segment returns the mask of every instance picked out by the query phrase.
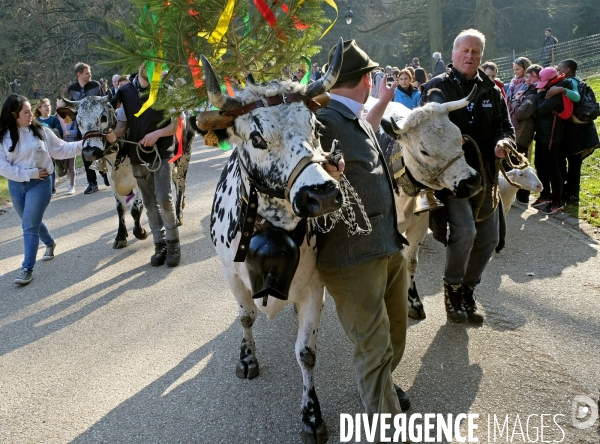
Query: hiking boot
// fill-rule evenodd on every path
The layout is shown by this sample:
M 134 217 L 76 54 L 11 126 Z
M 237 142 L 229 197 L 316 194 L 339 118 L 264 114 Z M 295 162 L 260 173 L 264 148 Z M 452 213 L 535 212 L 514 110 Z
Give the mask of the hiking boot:
M 466 312 L 468 318 L 468 322 L 473 323 L 479 324 L 483 323 L 484 317 L 482 312 L 478 308 L 476 303 L 476 299 L 474 293 L 474 287 L 463 284 L 462 287 L 462 304 Z
M 91 183 L 89 183 L 88 186 L 84 192 L 84 194 L 91 194 L 99 191 L 98 188 L 97 184 Z
M 49 247 L 46 247 L 46 250 L 42 258 L 43 261 L 48 261 L 54 259 L 54 251 L 57 244 L 55 240 L 53 244 L 53 245 Z
M 179 265 L 181 256 L 179 239 L 175 240 L 167 240 L 167 245 L 166 260 L 167 266 L 172 267 Z
M 160 266 L 164 265 L 166 259 L 167 251 L 167 244 L 164 242 L 159 242 L 154 244 L 155 246 L 155 254 L 151 256 L 151 266 Z
M 468 317 L 462 305 L 462 289 L 461 285 L 451 285 L 444 283 L 444 300 L 447 316 L 447 318 L 450 322 L 461 323 L 467 322 Z
M 406 412 L 407 411 L 411 408 L 411 404 L 409 396 L 398 386 L 394 383 L 394 388 L 397 394 L 402 412 Z
M 17 277 L 14 282 L 16 284 L 22 285 L 26 285 L 30 283 L 33 279 L 33 277 L 32 272 L 27 270 L 25 268 L 21 269 Z
M 550 202 L 544 208 L 540 210 L 541 213 L 545 215 L 551 215 L 560 212 L 564 210 L 564 205 L 561 203 L 556 203 Z
M 535 208 L 542 208 L 549 204 L 552 201 L 548 198 L 544 197 L 540 197 L 532 203 L 531 206 Z

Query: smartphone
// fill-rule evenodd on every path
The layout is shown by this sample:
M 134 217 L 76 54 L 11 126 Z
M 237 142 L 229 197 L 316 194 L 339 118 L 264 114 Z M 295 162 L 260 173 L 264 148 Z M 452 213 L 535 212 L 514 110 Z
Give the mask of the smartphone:
M 393 83 L 394 81 L 394 77 L 392 76 L 388 76 L 387 78 L 387 82 L 389 83 Z

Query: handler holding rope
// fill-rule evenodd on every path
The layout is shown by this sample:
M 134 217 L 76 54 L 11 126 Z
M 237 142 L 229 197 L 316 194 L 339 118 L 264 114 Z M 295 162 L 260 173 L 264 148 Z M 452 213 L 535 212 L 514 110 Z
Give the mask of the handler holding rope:
M 106 137 L 108 143 L 114 143 L 118 137 L 123 137 L 128 130 L 125 148 L 131 160 L 132 169 L 142 195 L 155 246 L 155 253 L 151 258 L 151 266 L 161 266 L 166 262 L 170 268 L 179 265 L 181 255 L 177 220 L 171 192 L 172 166 L 168 160 L 174 156 L 175 138 L 175 125 L 169 122 L 159 125 L 164 119 L 164 113 L 151 107 L 136 116 L 146 99 L 150 85 L 144 64 L 142 64 L 133 80 L 119 88 L 116 95 L 112 100 L 113 106 L 120 102 L 122 106 L 117 111 L 117 125 L 114 132 L 109 132 Z
M 470 29 L 460 33 L 455 39 L 452 53 L 453 63 L 445 72 L 423 85 L 422 102 L 426 101 L 428 91 L 436 87 L 443 92 L 447 101 L 453 101 L 465 98 L 476 84 L 477 93 L 474 99 L 467 107 L 451 112 L 448 117 L 465 135 L 465 157 L 469 165 L 480 173 L 484 182 L 482 191 L 468 199 L 459 199 L 452 195 L 446 197 L 444 202 L 450 231 L 447 239 L 446 262 L 444 273 L 444 299 L 448 321 L 482 323 L 484 316 L 477 306 L 474 291 L 493 252 L 499 241 L 499 212 L 494 194 L 497 174 L 496 159 L 505 157 L 505 151 L 515 147 L 515 136 L 506 105 L 497 86 L 479 68 L 485 45 L 485 36 L 477 30 Z M 445 229 L 447 220 L 443 220 L 443 241 L 446 241 Z M 432 221 L 437 217 L 432 213 Z

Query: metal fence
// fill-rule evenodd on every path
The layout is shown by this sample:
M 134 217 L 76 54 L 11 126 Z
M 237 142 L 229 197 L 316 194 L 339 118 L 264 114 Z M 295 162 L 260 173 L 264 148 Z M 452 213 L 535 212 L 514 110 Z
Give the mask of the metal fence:
M 558 43 L 554 48 L 552 54 L 552 66 L 556 66 L 561 60 L 568 59 L 574 59 L 578 64 L 578 74 L 582 79 L 600 73 L 600 34 L 590 36 Z M 491 60 L 498 65 L 498 77 L 507 83 L 514 76 L 512 68 L 515 58 L 522 57 L 527 57 L 532 63 L 541 64 L 542 58 L 542 48 L 537 48 L 524 51 L 517 51 L 510 55 Z

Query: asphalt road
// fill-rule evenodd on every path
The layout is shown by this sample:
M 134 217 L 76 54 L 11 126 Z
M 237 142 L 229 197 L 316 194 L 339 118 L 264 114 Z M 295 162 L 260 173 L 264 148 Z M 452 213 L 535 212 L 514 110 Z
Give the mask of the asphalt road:
M 19 218 L 12 209 L 0 216 L 0 443 L 299 443 L 302 380 L 293 351 L 298 320 L 290 305 L 271 323 L 262 314 L 254 326 L 261 373 L 254 381 L 239 380 L 234 373 L 241 337 L 236 304 L 227 286 L 209 236 L 209 215 L 216 182 L 229 154 L 196 143 L 189 172 L 184 225 L 181 229 L 182 262 L 178 268 L 152 268 L 148 261 L 154 249 L 151 240 L 137 241 L 130 232 L 128 248 L 117 250 L 110 248 L 118 225 L 112 194 L 103 185 L 97 194 L 83 195 L 85 176 L 77 176 L 78 195 L 66 196 L 67 185 L 60 186 L 46 213 L 45 222 L 58 242 L 55 260 L 36 263 L 34 282 L 23 288 L 13 284 L 24 253 Z M 600 384 L 600 278 L 599 245 L 592 239 L 518 206 L 509 213 L 507 246 L 502 255 L 493 258 L 477 291 L 488 318 L 481 328 L 447 324 L 442 302 L 443 246 L 428 236 L 421 250 L 418 283 L 428 316 L 423 322 L 410 322 L 406 354 L 393 379 L 410 394 L 414 413 L 479 413 L 478 442 L 488 442 L 488 415 L 509 423 L 501 443 L 510 429 L 512 442 L 534 441 L 544 413 L 544 440 L 571 443 L 599 443 L 600 421 L 583 431 L 572 427 L 572 401 L 577 394 L 597 397 Z M 319 334 L 316 370 L 316 388 L 333 443 L 339 441 L 340 413 L 358 414 L 362 410 L 351 364 L 351 345 L 341 330 L 332 301 L 328 296 Z

